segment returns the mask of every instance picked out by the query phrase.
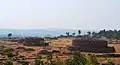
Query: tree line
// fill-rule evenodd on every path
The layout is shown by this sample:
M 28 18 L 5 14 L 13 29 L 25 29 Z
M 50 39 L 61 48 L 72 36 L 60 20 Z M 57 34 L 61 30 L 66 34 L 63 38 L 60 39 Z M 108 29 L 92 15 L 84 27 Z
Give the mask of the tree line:
M 86 36 L 90 37 L 88 36 L 100 38 L 101 37 L 105 37 L 109 39 L 120 39 L 120 30 L 108 30 L 102 29 L 104 30 L 100 30 L 99 32 L 91 31 L 93 32 L 89 31 L 88 30 L 87 34 L 83 34 L 83 35 L 81 33 L 81 29 L 80 31 L 79 29 L 77 34 L 76 33 L 72 33 L 71 35 L 74 36 L 76 35 L 77 36 Z M 66 32 L 66 35 L 69 36 L 70 36 L 70 33 L 71 32 Z

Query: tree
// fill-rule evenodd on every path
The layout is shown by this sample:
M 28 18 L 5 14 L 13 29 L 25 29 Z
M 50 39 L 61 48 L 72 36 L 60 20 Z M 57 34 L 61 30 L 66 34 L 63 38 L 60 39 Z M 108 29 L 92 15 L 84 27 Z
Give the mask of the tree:
M 91 34 L 91 32 L 89 31 L 87 33 L 89 37 Z
M 10 60 L 8 60 L 4 62 L 4 65 L 13 65 L 13 62 Z
M 72 33 L 73 36 L 75 36 L 75 33 Z
M 8 36 L 8 38 L 11 38 L 12 37 L 12 33 L 9 33 Z
M 97 34 L 94 30 L 92 33 L 93 38 L 94 36 L 95 38 Z
M 71 34 L 68 32 L 66 32 L 67 36 L 69 36 Z
M 78 30 L 78 35 L 82 34 L 81 33 L 81 30 Z

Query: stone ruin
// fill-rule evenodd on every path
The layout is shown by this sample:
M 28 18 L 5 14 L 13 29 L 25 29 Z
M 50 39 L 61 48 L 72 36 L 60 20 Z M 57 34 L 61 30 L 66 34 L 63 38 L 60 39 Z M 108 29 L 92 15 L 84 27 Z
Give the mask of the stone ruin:
M 28 46 L 48 46 L 49 44 L 50 43 L 45 43 L 45 40 L 42 38 L 33 37 L 29 37 L 24 39 L 23 40 L 23 45 Z
M 115 51 L 114 47 L 108 47 L 108 42 L 104 40 L 92 39 L 75 39 L 73 40 L 72 41 L 72 46 L 70 46 L 69 45 L 68 50 L 73 51 L 87 52 L 100 53 L 111 53 L 115 52 Z

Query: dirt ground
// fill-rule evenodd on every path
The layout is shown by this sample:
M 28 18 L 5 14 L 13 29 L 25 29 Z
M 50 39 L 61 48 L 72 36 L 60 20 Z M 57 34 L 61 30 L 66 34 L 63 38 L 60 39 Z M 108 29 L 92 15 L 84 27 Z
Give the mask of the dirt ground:
M 38 55 L 41 50 L 45 49 L 50 51 L 51 50 L 58 50 L 62 52 L 67 52 L 66 47 L 67 46 L 72 44 L 72 38 L 61 38 L 57 40 L 51 40 L 47 42 L 52 42 L 49 44 L 51 45 L 47 47 L 33 46 L 25 46 L 19 43 L 14 42 L 16 43 L 8 41 L 4 41 L 0 40 L 1 45 L 3 45 L 10 48 L 13 48 L 17 53 L 18 51 L 17 55 L 18 53 L 18 56 L 25 56 L 27 58 L 34 58 Z M 111 44 L 108 46 L 113 46 L 115 49 L 116 53 L 120 53 L 120 44 Z M 25 51 L 18 49 L 20 50 L 15 49 L 19 47 L 23 47 L 27 49 L 27 48 L 31 48 L 35 50 L 36 51 Z M 111 59 L 116 63 L 120 64 L 120 61 L 119 63 L 120 59 L 120 58 L 109 58 Z M 107 62 L 106 59 L 107 58 L 99 58 L 98 60 L 101 62 Z M 27 61 L 31 62 L 31 65 L 34 61 L 34 59 L 27 59 Z M 69 56 L 63 55 L 62 54 L 61 58 L 66 58 Z M 16 62 L 13 63 L 16 65 Z
M 120 44 L 109 44 L 109 46 L 111 46 L 115 48 L 116 53 L 120 53 Z

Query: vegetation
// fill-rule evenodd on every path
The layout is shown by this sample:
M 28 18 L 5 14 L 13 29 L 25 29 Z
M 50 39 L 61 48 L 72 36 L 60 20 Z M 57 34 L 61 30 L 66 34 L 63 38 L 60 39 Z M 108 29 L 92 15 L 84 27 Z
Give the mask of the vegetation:
M 97 60 L 95 55 L 90 55 L 86 56 L 80 53 L 81 52 L 76 52 L 74 53 L 73 54 L 73 55 L 69 57 L 69 59 L 64 60 L 64 61 L 58 57 L 56 56 L 53 60 L 53 55 L 51 54 L 49 54 L 45 57 L 47 58 L 43 58 L 47 60 L 47 61 L 44 62 L 40 60 L 43 59 L 41 56 L 37 56 L 35 59 L 35 61 L 34 65 L 99 65 L 98 61 Z M 13 65 L 12 59 L 11 61 L 10 59 L 5 61 L 4 60 L 3 65 Z M 23 65 L 29 65 L 29 62 L 25 60 L 20 60 L 20 64 Z M 109 59 L 107 64 L 111 65 L 115 64 L 110 60 Z
M 29 62 L 27 61 L 21 61 L 21 64 L 24 65 L 29 65 Z
M 8 36 L 8 38 L 11 38 L 12 37 L 12 33 L 9 33 Z
M 66 32 L 66 35 L 69 36 L 71 34 L 68 32 Z
M 7 60 L 2 64 L 7 65 L 13 65 L 13 62 L 11 60 Z
M 87 35 L 90 36 L 91 34 L 90 30 L 89 32 L 88 30 Z
M 3 54 L 8 56 L 9 57 L 13 57 L 13 49 L 11 48 L 6 48 L 3 50 Z
M 88 65 L 99 65 L 95 55 L 89 55 L 88 58 Z
M 81 33 L 81 30 L 78 30 L 78 35 L 82 34 Z
M 72 33 L 73 36 L 75 36 L 75 33 Z
M 42 61 L 41 62 L 42 57 L 41 56 L 37 56 L 35 60 L 35 65 L 44 65 Z
M 68 59 L 66 63 L 68 65 L 87 65 L 87 58 L 83 55 L 78 52 L 75 52 L 72 57 L 73 58 Z
M 120 39 L 120 30 L 107 30 L 103 29 L 105 30 L 101 30 L 98 32 L 93 31 L 93 32 L 88 31 L 87 34 L 88 35 L 82 35 L 81 34 L 81 30 L 78 30 L 78 36 L 81 36 L 79 35 L 84 36 L 86 37 L 87 36 L 89 37 L 90 36 L 100 38 L 101 37 L 105 37 L 109 39 Z M 70 32 L 66 32 L 66 35 L 69 36 L 70 36 Z M 72 36 L 75 36 L 76 33 L 72 33 Z M 62 34 L 61 38 L 63 36 Z
M 109 61 L 107 61 L 109 65 L 114 65 L 113 61 L 109 59 L 107 60 Z
M 92 36 L 97 37 L 105 37 L 111 39 L 120 39 L 120 30 L 107 30 L 103 29 L 105 30 L 100 30 L 98 33 L 94 32 L 92 32 Z

